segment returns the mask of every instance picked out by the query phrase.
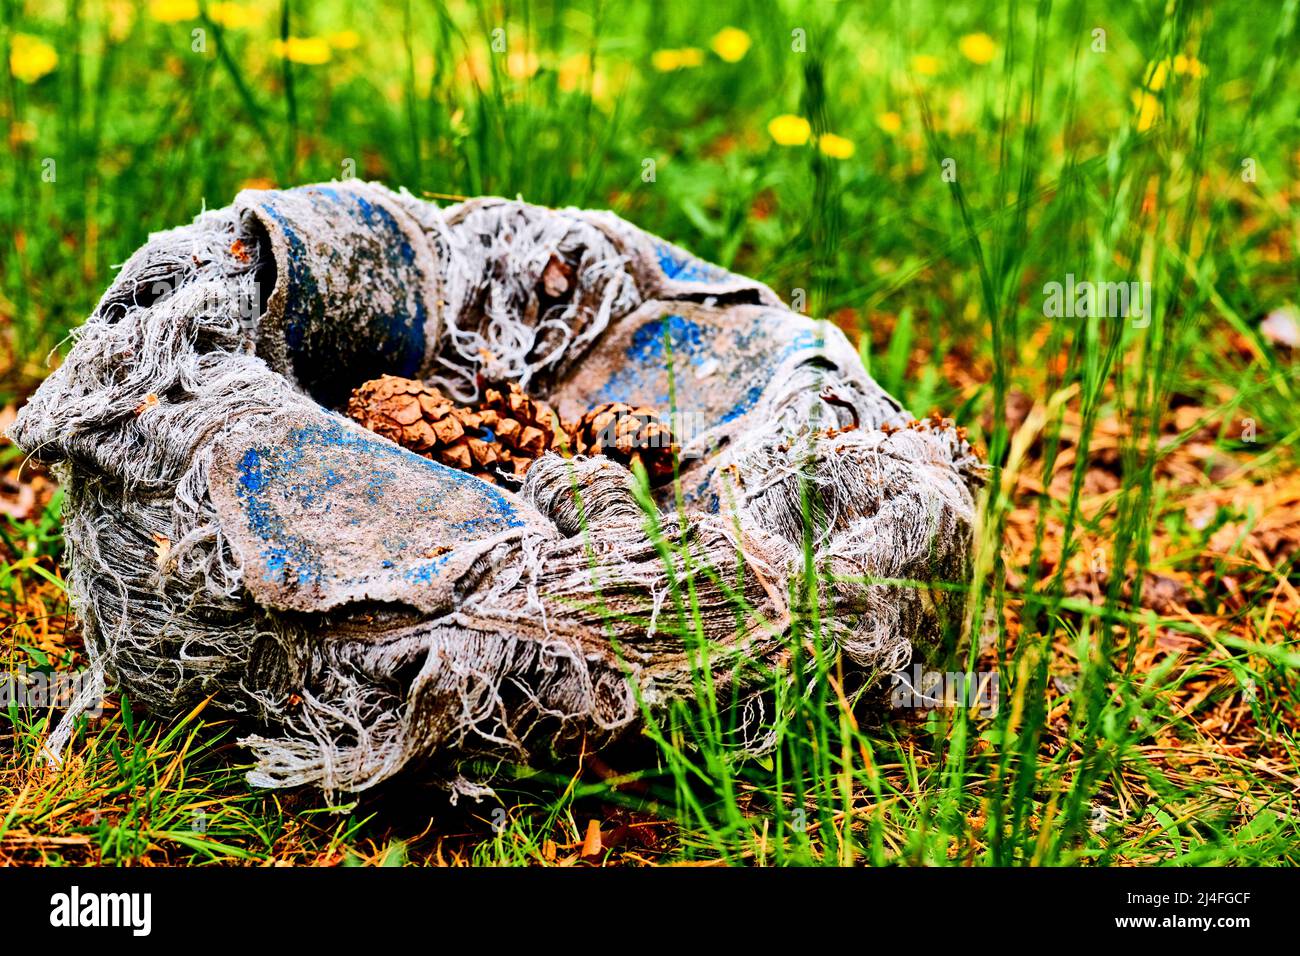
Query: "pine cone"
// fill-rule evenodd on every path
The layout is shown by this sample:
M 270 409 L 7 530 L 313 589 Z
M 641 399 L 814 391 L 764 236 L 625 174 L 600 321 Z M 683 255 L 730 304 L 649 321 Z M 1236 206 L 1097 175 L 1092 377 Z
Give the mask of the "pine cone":
M 364 383 L 350 397 L 347 414 L 365 427 L 417 453 L 493 482 L 504 474 L 522 475 L 533 460 L 549 449 L 563 447 L 568 437 L 557 425 L 558 419 L 547 405 L 532 400 L 513 382 L 505 390 L 490 388 L 480 409 L 460 406 L 437 389 L 418 381 L 389 375 Z
M 512 382 L 505 386 L 489 387 L 485 390 L 483 401 L 476 413 L 480 426 L 501 449 L 504 461 L 514 475 L 522 476 L 532 462 L 549 450 L 559 451 L 569 445 L 569 437 L 556 413 L 544 402 L 530 398 L 517 383 Z
M 589 455 L 602 454 L 630 468 L 638 460 L 645 469 L 651 485 L 658 485 L 672 478 L 674 455 L 678 448 L 669 427 L 649 407 L 634 407 L 618 401 L 597 406 L 585 414 L 575 429 L 575 445 L 578 453 Z

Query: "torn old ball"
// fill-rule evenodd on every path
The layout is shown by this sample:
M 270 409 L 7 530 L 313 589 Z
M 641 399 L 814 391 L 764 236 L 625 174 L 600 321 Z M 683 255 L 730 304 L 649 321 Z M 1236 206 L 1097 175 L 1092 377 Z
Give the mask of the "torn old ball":
M 767 286 L 706 263 L 610 214 L 486 198 L 442 208 L 378 185 L 353 181 L 239 194 L 233 205 L 154 237 L 125 263 L 63 362 L 33 396 L 9 431 L 20 448 L 54 468 L 61 482 L 70 589 L 100 685 L 128 691 L 133 702 L 172 712 L 205 700 L 247 719 L 255 785 L 361 791 L 410 766 L 446 782 L 453 795 L 482 793 L 481 758 L 524 760 L 608 743 L 696 692 L 693 668 L 707 667 L 743 713 L 742 746 L 762 747 L 772 718 L 752 702 L 789 674 L 785 663 L 803 628 L 798 596 L 812 593 L 823 638 L 865 677 L 895 670 L 935 645 L 960 614 L 981 465 L 964 438 L 942 422 L 916 422 L 871 379 L 840 330 L 789 310 Z M 590 422 L 581 449 L 510 445 L 494 453 L 463 443 L 453 405 L 484 407 L 484 382 L 513 383 L 570 422 Z M 413 382 L 373 394 L 375 431 L 343 415 L 355 390 L 386 375 Z M 638 468 L 672 478 L 646 487 L 628 469 L 640 441 L 655 434 L 671 445 L 669 456 L 637 454 Z M 510 411 L 508 386 L 488 403 L 499 419 L 533 427 L 536 413 Z M 69 714 L 48 742 L 57 755 L 72 733 Z M 429 449 L 419 454 L 398 442 L 409 425 Z M 674 594 L 693 575 L 687 620 Z M 810 552 L 819 587 L 800 588 Z

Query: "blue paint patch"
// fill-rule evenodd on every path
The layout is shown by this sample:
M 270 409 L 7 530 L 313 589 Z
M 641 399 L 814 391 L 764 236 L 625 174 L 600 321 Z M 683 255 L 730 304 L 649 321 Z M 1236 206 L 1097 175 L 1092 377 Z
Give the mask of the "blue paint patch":
M 328 221 L 352 220 L 365 227 L 345 245 L 330 245 L 333 234 L 303 237 L 293 221 L 294 204 L 278 201 L 275 193 L 259 206 L 278 226 L 286 245 L 285 343 L 296 375 L 312 395 L 325 404 L 338 404 L 346 395 L 341 382 L 372 378 L 384 372 L 409 377 L 416 375 L 424 363 L 428 348 L 426 337 L 429 308 L 420 292 L 423 281 L 415 250 L 397 218 L 387 208 L 348 190 L 328 187 L 304 187 L 277 194 L 307 202 Z M 323 276 L 312 275 L 314 255 L 316 266 L 328 273 L 366 276 L 370 295 L 340 301 Z M 338 334 L 341 327 L 350 330 L 342 339 Z
M 442 555 L 412 567 L 403 573 L 403 578 L 413 584 L 427 584 L 432 582 L 441 572 L 448 559 L 448 555 Z
M 748 413 L 757 403 L 761 397 L 764 388 L 758 384 L 749 387 L 739 401 L 721 417 L 720 423 L 728 423 L 737 419 Z
M 674 359 L 684 358 L 692 364 L 699 365 L 706 359 L 712 343 L 704 340 L 705 331 L 699 324 L 674 314 L 643 324 L 633 335 L 632 341 L 625 353 L 629 361 L 642 363 L 666 361 L 669 347 Z
M 679 315 L 669 315 L 645 323 L 633 333 L 632 340 L 625 352 L 626 362 L 611 375 L 596 397 L 596 402 L 627 401 L 637 397 L 665 409 L 671 403 L 666 381 L 670 354 L 675 367 L 700 367 L 713 355 L 713 340 L 716 330 L 704 327 Z
M 323 309 L 323 300 L 314 277 L 307 265 L 307 253 L 305 245 L 292 226 L 279 210 L 265 202 L 261 208 L 276 221 L 286 242 L 289 271 L 287 292 L 284 306 L 286 343 L 290 356 L 296 358 L 301 349 L 308 329 L 320 320 Z
M 492 485 L 335 422 L 294 428 L 280 444 L 248 448 L 239 460 L 236 494 L 244 507 L 248 530 L 261 542 L 267 580 L 303 586 L 323 584 L 328 576 L 321 544 L 294 531 L 295 516 L 341 511 L 346 525 L 361 526 L 388 502 L 406 501 L 392 492 L 408 490 L 412 483 L 428 489 L 411 504 L 406 518 L 412 529 L 445 530 L 449 545 L 491 537 L 526 523 L 503 492 Z M 389 537 L 381 543 L 387 553 L 376 557 L 382 567 L 389 569 L 419 561 L 405 573 L 423 579 L 436 575 L 451 553 L 433 561 L 426 561 L 429 534 Z M 445 501 L 455 494 L 458 513 L 469 507 L 475 517 L 457 521 L 438 521 Z M 392 505 L 384 516 L 393 518 Z
M 319 582 L 322 575 L 322 565 L 318 554 L 307 540 L 290 532 L 282 515 L 265 496 L 276 479 L 275 464 L 268 468 L 264 450 L 248 449 L 241 459 L 239 467 L 239 496 L 244 499 L 249 530 L 264 542 L 262 556 L 267 568 L 266 577 L 270 580 L 305 585 Z
M 758 403 L 774 371 L 799 351 L 824 348 L 825 338 L 811 329 L 800 329 L 773 352 L 773 342 L 783 338 L 779 326 L 787 320 L 787 314 L 766 310 L 747 326 L 732 330 L 697 323 L 675 314 L 648 321 L 635 330 L 625 351 L 626 361 L 610 377 L 593 398 L 593 402 L 645 402 L 665 409 L 669 404 L 668 380 L 669 354 L 675 369 L 699 368 L 716 359 L 725 363 L 719 379 L 709 386 L 716 391 L 724 381 L 737 398 L 732 406 L 718 415 L 707 427 L 730 423 L 749 413 Z M 687 407 L 692 403 L 685 396 L 679 379 L 678 392 L 680 405 Z M 729 356 L 740 356 L 731 359 L 729 369 L 725 364 Z
M 797 333 L 774 357 L 764 364 L 764 369 L 769 371 L 776 369 L 797 352 L 812 349 L 819 349 L 825 346 L 825 338 L 811 330 L 804 329 Z M 735 405 L 720 417 L 719 423 L 729 423 L 749 413 L 759 401 L 767 383 L 767 376 L 764 376 L 762 384 L 755 384 L 747 388 Z M 755 335 L 765 327 L 762 321 L 755 323 L 749 330 L 736 332 L 736 343 L 738 349 L 751 345 Z
M 714 283 L 726 281 L 732 277 L 730 273 L 717 266 L 699 259 L 668 243 L 657 243 L 654 250 L 658 263 L 666 278 L 677 281 L 688 282 Z

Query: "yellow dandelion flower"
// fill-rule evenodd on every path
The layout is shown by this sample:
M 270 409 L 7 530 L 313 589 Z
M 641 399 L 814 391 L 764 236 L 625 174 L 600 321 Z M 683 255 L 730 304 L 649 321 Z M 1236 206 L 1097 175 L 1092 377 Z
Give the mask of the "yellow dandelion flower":
M 1163 90 L 1167 80 L 1170 61 L 1166 59 L 1148 64 L 1143 84 L 1148 91 L 1157 92 Z
M 128 36 L 134 24 L 136 13 L 134 5 L 127 0 L 109 0 L 106 6 L 109 38 L 114 42 L 120 42 Z
M 696 47 L 686 47 L 678 50 L 680 68 L 689 68 L 698 67 L 702 65 L 704 61 L 704 51 Z
M 703 50 L 693 47 L 676 49 L 664 49 L 655 51 L 651 57 L 652 66 L 659 72 L 667 72 L 700 66 L 703 62 Z
M 913 71 L 919 75 L 928 76 L 936 76 L 940 69 L 940 60 L 935 56 L 927 54 L 920 54 L 911 57 L 911 66 Z
M 1145 132 L 1157 123 L 1161 117 L 1162 107 L 1159 99 L 1151 93 L 1146 91 L 1135 91 L 1132 95 L 1132 101 L 1136 110 L 1136 128 L 1138 132 Z
M 589 54 L 580 53 L 571 55 L 560 62 L 557 71 L 558 88 L 565 92 L 573 92 L 580 88 L 583 80 L 592 73 L 592 63 Z
M 153 20 L 163 23 L 176 23 L 197 18 L 199 14 L 199 8 L 197 0 L 151 0 L 149 7 L 149 14 Z
M 824 133 L 818 139 L 818 148 L 825 155 L 833 159 L 844 160 L 851 158 L 855 151 L 855 144 L 851 141 L 834 133 Z
M 897 135 L 901 130 L 902 125 L 900 115 L 896 112 L 891 111 L 879 114 L 876 118 L 876 123 L 881 130 L 891 135 Z
M 985 65 L 993 61 L 997 51 L 995 41 L 986 33 L 978 32 L 962 36 L 959 41 L 959 51 L 970 61 L 978 65 Z
M 331 57 L 330 45 L 323 37 L 291 37 L 286 40 L 275 40 L 272 46 L 273 53 L 292 62 L 304 65 L 321 65 L 329 61 Z
M 208 15 L 213 22 L 225 28 L 238 30 L 257 25 L 264 19 L 264 10 L 247 4 L 231 2 L 219 2 L 209 5 L 207 9 Z
M 538 71 L 540 64 L 536 53 L 522 49 L 509 52 L 507 59 L 507 74 L 516 79 L 526 79 L 531 77 Z
M 1208 69 L 1203 63 L 1193 56 L 1178 54 L 1173 59 L 1173 66 L 1175 73 L 1192 77 L 1194 79 L 1200 79 L 1208 73 Z
M 38 37 L 20 33 L 12 35 L 10 50 L 10 69 L 13 76 L 24 83 L 34 83 L 54 70 L 58 62 L 58 55 L 53 47 Z
M 560 62 L 557 69 L 558 86 L 563 92 L 570 93 L 587 89 L 592 100 L 599 104 L 604 103 L 608 96 L 610 83 L 605 71 L 594 63 L 587 53 L 573 55 Z
M 799 146 L 807 143 L 811 135 L 811 127 L 808 119 L 792 114 L 783 114 L 772 119 L 768 125 L 768 131 L 774 141 L 780 146 Z
M 328 34 L 325 39 L 329 46 L 335 50 L 346 51 L 355 49 L 360 45 L 361 39 L 357 31 L 348 29 Z
M 678 69 L 680 64 L 679 53 L 676 49 L 661 49 L 653 52 L 651 56 L 651 63 L 654 69 L 660 72 L 669 72 Z
M 473 45 L 468 51 L 466 57 L 459 61 L 456 67 L 456 76 L 457 82 L 466 85 L 472 84 L 482 86 L 490 82 L 491 77 L 490 66 L 485 49 L 478 45 Z
M 753 43 L 747 31 L 733 27 L 727 27 L 716 33 L 711 42 L 711 48 L 724 62 L 735 63 L 744 58 Z
M 1144 87 L 1151 92 L 1160 92 L 1165 86 L 1171 71 L 1176 75 L 1200 80 L 1208 71 L 1205 65 L 1194 57 L 1181 54 L 1148 64 L 1144 77 Z
M 417 85 L 423 86 L 432 82 L 435 70 L 435 61 L 433 56 L 428 54 L 424 54 L 417 57 L 415 63 L 415 77 Z
M 15 146 L 24 143 L 31 143 L 35 141 L 37 137 L 37 128 L 35 124 L 30 121 L 12 122 L 11 127 L 9 140 L 11 145 Z

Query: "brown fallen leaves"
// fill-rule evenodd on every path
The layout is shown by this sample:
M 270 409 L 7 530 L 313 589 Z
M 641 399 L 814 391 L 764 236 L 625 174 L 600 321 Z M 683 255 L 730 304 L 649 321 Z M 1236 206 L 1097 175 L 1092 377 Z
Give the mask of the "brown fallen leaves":
M 34 520 L 44 509 L 55 492 L 55 485 L 42 465 L 27 460 L 6 438 L 0 437 L 0 453 L 8 463 L 0 467 L 0 513 L 18 521 Z M 13 422 L 17 413 L 16 406 L 11 404 L 0 410 L 0 436 L 4 433 Z
M 1130 645 L 1123 626 L 1114 629 L 1120 653 L 1132 654 L 1135 679 L 1172 664 L 1161 682 L 1160 698 L 1176 718 L 1139 752 L 1170 780 L 1186 785 L 1203 781 L 1221 801 L 1240 802 L 1243 813 L 1253 806 L 1250 796 L 1224 784 L 1225 768 L 1240 767 L 1298 785 L 1288 745 L 1257 718 L 1256 699 L 1264 690 L 1240 678 L 1241 643 L 1281 649 L 1293 643 L 1300 620 L 1300 594 L 1294 584 L 1300 542 L 1300 473 L 1274 468 L 1256 474 L 1253 450 L 1216 441 L 1218 435 L 1236 438 L 1230 425 L 1205 408 L 1188 405 L 1168 410 L 1162 427 L 1148 540 L 1149 568 L 1138 588 L 1131 568 L 1111 567 L 1118 496 L 1138 493 L 1123 484 L 1125 426 L 1111 417 L 1100 421 L 1093 432 L 1076 530 L 1076 544 L 1063 556 L 1063 496 L 1069 493 L 1082 424 L 1077 414 L 1066 413 L 1060 452 L 1044 488 L 1040 442 L 1017 480 L 1003 546 L 1009 592 L 1008 615 L 1012 646 L 1020 632 L 1024 589 L 1037 586 L 1064 567 L 1066 595 L 1101 607 L 1119 575 L 1120 610 L 1137 616 L 1136 638 Z M 1071 701 L 1066 693 L 1079 669 L 1072 640 L 1061 634 L 1052 650 L 1051 672 L 1057 677 L 1049 710 L 1047 747 L 1055 752 L 1068 745 Z M 1106 795 L 1123 819 L 1143 819 L 1128 812 L 1155 796 L 1145 775 L 1126 768 L 1115 791 Z M 1278 708 L 1290 692 L 1281 682 L 1271 687 L 1272 713 L 1294 730 L 1299 722 L 1294 699 Z M 1027 580 L 1041 520 L 1042 538 L 1037 582 Z M 1252 652 L 1247 659 L 1252 670 L 1268 672 L 1267 657 Z

